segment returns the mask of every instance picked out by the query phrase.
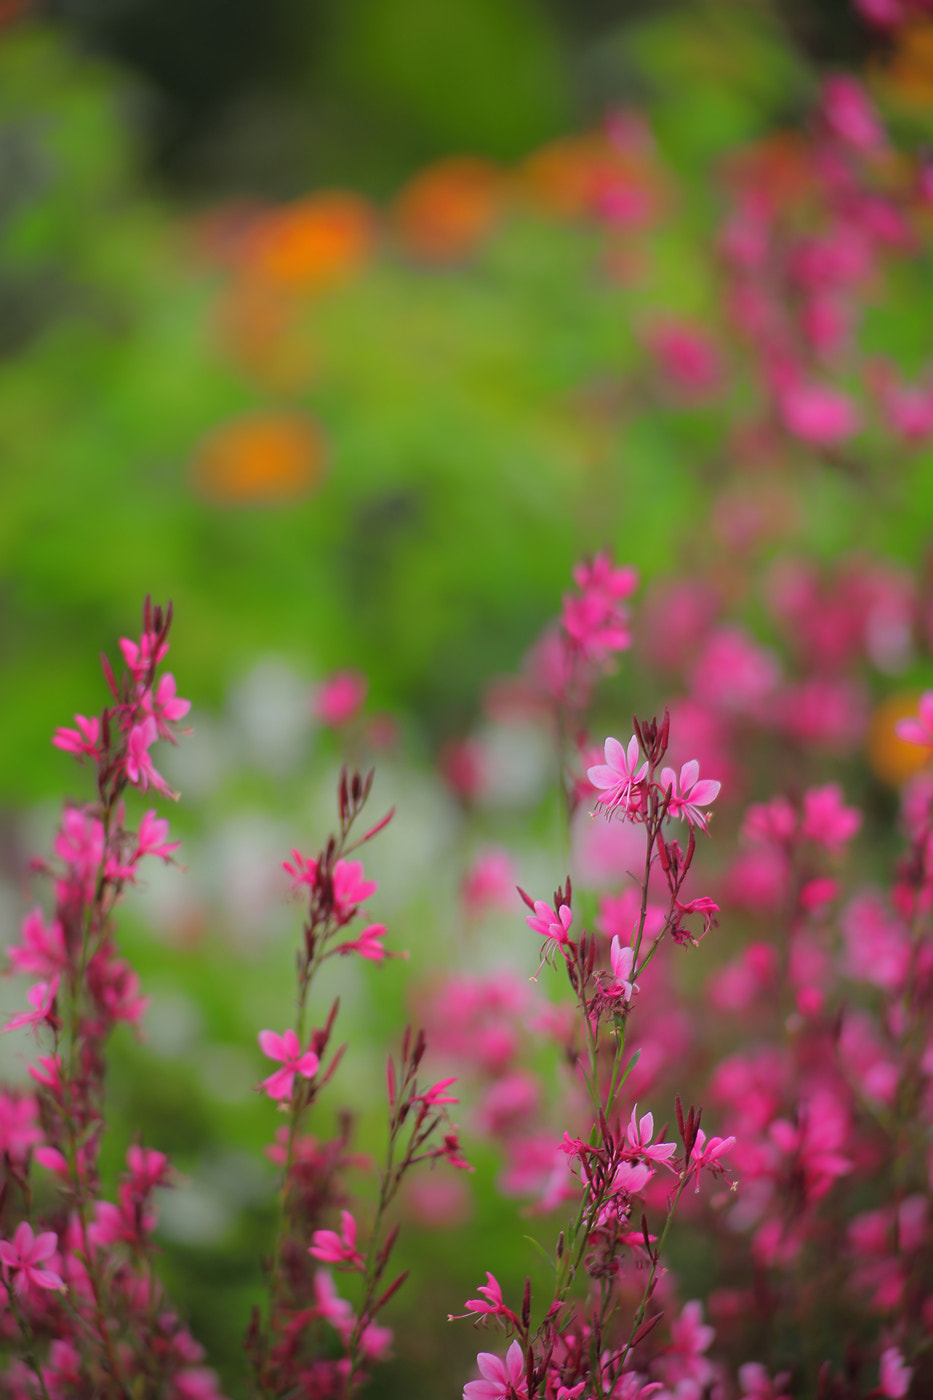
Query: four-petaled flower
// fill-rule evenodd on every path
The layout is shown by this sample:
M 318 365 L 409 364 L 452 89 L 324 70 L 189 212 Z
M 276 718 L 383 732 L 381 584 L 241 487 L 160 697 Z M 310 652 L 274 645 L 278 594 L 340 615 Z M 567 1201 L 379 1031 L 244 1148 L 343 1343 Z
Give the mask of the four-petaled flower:
M 525 1370 L 525 1359 L 520 1343 L 516 1340 L 511 1343 L 504 1361 L 493 1353 L 478 1353 L 477 1364 L 483 1379 L 469 1382 L 464 1387 L 463 1400 L 514 1400 L 528 1396 Z
M 601 794 L 597 799 L 597 805 L 613 810 L 621 808 L 626 816 L 638 809 L 640 801 L 639 786 L 649 771 L 647 761 L 636 769 L 640 752 L 637 737 L 633 735 L 626 748 L 614 737 L 607 737 L 604 744 L 605 764 L 593 766 L 587 769 L 587 777 L 594 787 L 600 790 Z
M 699 779 L 699 763 L 695 760 L 690 760 L 681 767 L 679 781 L 673 769 L 666 767 L 661 770 L 661 785 L 663 789 L 672 789 L 668 810 L 668 815 L 686 820 L 689 825 L 696 825 L 706 831 L 711 814 L 699 810 L 714 801 L 721 789 L 721 783 L 715 780 Z
M 548 940 L 545 946 L 543 957 L 546 961 L 556 946 L 566 947 L 570 943 L 569 932 L 572 921 L 572 912 L 568 904 L 561 904 L 556 913 L 546 902 L 535 900 L 534 904 L 535 916 L 526 916 L 526 922 L 532 930 L 539 933 Z
M 355 1269 L 364 1267 L 363 1256 L 356 1249 L 357 1224 L 350 1211 L 341 1210 L 341 1230 L 339 1236 L 335 1231 L 324 1229 L 315 1230 L 313 1240 L 308 1252 L 315 1258 L 325 1263 L 332 1263 L 345 1265 Z
M 52 1256 L 57 1249 L 58 1237 L 54 1232 L 45 1232 L 35 1236 L 29 1222 L 22 1222 L 15 1231 L 12 1242 L 0 1239 L 0 1262 L 5 1282 L 18 1296 L 29 1295 L 35 1288 L 64 1291 L 64 1281 L 58 1273 L 37 1266 Z M 9 1271 L 13 1271 L 13 1279 L 10 1285 Z
M 258 1086 L 266 1091 L 272 1099 L 286 1099 L 291 1096 L 296 1073 L 311 1079 L 319 1067 L 319 1058 L 311 1049 L 302 1052 L 298 1038 L 293 1030 L 287 1029 L 282 1036 L 270 1030 L 264 1030 L 259 1033 L 258 1040 L 261 1048 L 268 1057 L 283 1062 L 283 1067 L 276 1071 Z

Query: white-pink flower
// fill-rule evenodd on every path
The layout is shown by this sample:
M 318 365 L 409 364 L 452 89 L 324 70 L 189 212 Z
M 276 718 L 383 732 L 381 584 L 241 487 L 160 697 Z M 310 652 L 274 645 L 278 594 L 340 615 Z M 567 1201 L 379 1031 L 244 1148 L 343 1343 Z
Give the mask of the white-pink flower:
M 689 825 L 696 825 L 705 831 L 711 814 L 702 812 L 700 808 L 709 805 L 718 796 L 722 784 L 717 780 L 699 779 L 699 765 L 697 760 L 689 760 L 680 770 L 679 780 L 673 769 L 666 767 L 661 770 L 661 787 L 666 790 L 669 786 L 672 792 L 667 814 L 687 821 Z
M 640 802 L 639 786 L 647 775 L 648 767 L 647 761 L 637 768 L 640 751 L 637 737 L 633 735 L 626 748 L 614 737 L 607 737 L 604 746 L 605 764 L 595 765 L 587 769 L 587 776 L 590 782 L 601 794 L 597 799 L 598 805 L 612 810 L 621 809 L 624 815 L 632 814 L 638 809 Z
M 527 1397 L 527 1382 L 525 1372 L 525 1361 L 521 1345 L 516 1339 L 511 1343 L 504 1361 L 494 1354 L 484 1352 L 477 1355 L 477 1365 L 483 1379 L 469 1382 L 464 1387 L 463 1400 L 514 1400 L 518 1397 Z

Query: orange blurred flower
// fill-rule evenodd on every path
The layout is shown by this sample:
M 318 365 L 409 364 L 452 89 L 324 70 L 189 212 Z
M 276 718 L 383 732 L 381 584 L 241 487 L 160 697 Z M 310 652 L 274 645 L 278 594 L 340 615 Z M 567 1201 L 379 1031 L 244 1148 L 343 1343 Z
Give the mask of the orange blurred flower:
M 233 420 L 212 431 L 197 448 L 192 465 L 192 478 L 196 489 L 210 500 L 226 504 L 274 503 L 292 500 L 305 494 L 318 484 L 325 470 L 327 453 L 325 439 L 319 427 L 307 416 L 295 414 L 254 414 Z
M 245 259 L 252 273 L 276 285 L 294 291 L 317 291 L 342 282 L 361 269 L 371 259 L 376 239 L 375 217 L 371 205 L 362 197 L 351 192 L 325 191 L 268 212 L 255 220 L 245 241 Z
M 394 202 L 393 221 L 399 239 L 406 250 L 417 258 L 433 261 L 455 260 L 471 254 L 491 231 L 502 211 L 506 184 L 504 174 L 490 162 L 470 156 L 454 156 L 433 163 L 415 175 L 402 189 Z
M 920 693 L 912 690 L 889 696 L 878 705 L 871 718 L 867 741 L 867 755 L 870 768 L 881 781 L 896 788 L 927 765 L 929 751 L 900 739 L 896 732 L 897 721 L 916 717 Z

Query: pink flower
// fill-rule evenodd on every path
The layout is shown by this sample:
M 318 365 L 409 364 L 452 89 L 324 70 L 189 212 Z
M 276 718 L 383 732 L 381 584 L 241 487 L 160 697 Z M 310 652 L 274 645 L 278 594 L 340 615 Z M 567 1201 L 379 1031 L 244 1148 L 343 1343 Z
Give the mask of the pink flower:
M 63 930 L 59 921 L 55 918 L 46 929 L 41 911 L 37 906 L 25 917 L 22 927 L 22 944 L 11 946 L 8 950 L 11 967 L 14 971 L 48 977 L 67 968 L 68 962 Z
M 801 833 L 804 837 L 818 842 L 832 852 L 838 852 L 847 841 L 859 830 L 863 818 L 859 809 L 844 807 L 841 788 L 838 784 L 832 783 L 820 788 L 809 789 L 804 795 Z
M 323 724 L 333 727 L 339 727 L 350 723 L 356 716 L 364 703 L 368 688 L 367 678 L 357 671 L 346 670 L 334 673 L 323 682 L 315 695 L 312 706 L 313 715 Z
M 681 767 L 678 792 L 678 778 L 673 769 L 666 767 L 661 770 L 661 787 L 666 790 L 670 786 L 671 792 L 668 815 L 686 820 L 689 825 L 696 825 L 706 831 L 711 814 L 700 812 L 700 808 L 709 805 L 718 795 L 721 789 L 721 783 L 715 780 L 699 780 L 699 763 L 695 760 L 690 760 Z
M 565 947 L 570 943 L 569 932 L 573 917 L 572 912 L 568 905 L 562 904 L 557 912 L 544 902 L 535 900 L 534 905 L 534 916 L 526 916 L 526 923 L 531 929 L 547 939 L 543 955 L 545 960 L 550 957 L 557 946 Z
M 923 693 L 919 702 L 917 718 L 909 718 L 898 721 L 895 727 L 897 736 L 905 742 L 928 748 L 933 748 L 933 689 Z
M 848 75 L 829 76 L 824 82 L 822 98 L 823 114 L 827 124 L 835 135 L 857 150 L 867 152 L 885 145 L 885 135 L 874 109 L 860 83 Z
M 64 1290 L 65 1286 L 61 1276 L 51 1270 L 36 1267 L 39 1263 L 50 1258 L 57 1250 L 58 1238 L 54 1232 L 44 1232 L 35 1237 L 29 1222 L 22 1222 L 15 1231 L 12 1242 L 0 1240 L 0 1260 L 3 1270 L 4 1280 L 9 1283 L 9 1269 L 14 1271 L 12 1286 L 18 1296 L 28 1295 L 36 1289 Z
M 897 1347 L 891 1346 L 883 1352 L 880 1361 L 880 1389 L 882 1394 L 890 1400 L 899 1400 L 907 1394 L 913 1374 L 913 1369 L 905 1365 L 902 1354 Z
M 169 863 L 173 852 L 179 848 L 181 842 L 167 843 L 166 838 L 169 831 L 169 824 L 167 820 L 158 818 L 154 808 L 144 813 L 137 836 L 137 845 L 133 858 L 134 862 L 145 855 L 155 855 Z
M 340 924 L 348 923 L 356 913 L 358 905 L 376 892 L 378 885 L 376 881 L 368 881 L 364 879 L 363 863 L 359 861 L 347 861 L 341 859 L 336 862 L 333 872 L 334 908 Z
M 319 1057 L 311 1050 L 302 1052 L 297 1036 L 293 1030 L 287 1029 L 282 1036 L 270 1030 L 264 1030 L 259 1033 L 258 1040 L 261 1048 L 268 1057 L 283 1062 L 283 1067 L 276 1071 L 258 1086 L 266 1091 L 272 1099 L 286 1099 L 291 1096 L 296 1073 L 311 1079 L 319 1067 Z
M 141 791 L 146 791 L 150 784 L 164 795 L 177 800 L 178 794 L 174 792 L 153 766 L 148 750 L 158 737 L 157 725 L 154 718 L 148 717 L 139 724 L 132 727 L 129 735 L 125 760 L 125 770 L 128 781 Z
M 639 788 L 648 771 L 647 761 L 636 769 L 640 752 L 638 740 L 634 734 L 625 749 L 616 738 L 607 737 L 604 746 L 605 764 L 588 767 L 587 778 L 601 794 L 597 799 L 597 804 L 611 810 L 622 809 L 623 815 L 633 815 L 640 807 L 641 796 Z
M 855 434 L 859 427 L 858 413 L 853 402 L 847 395 L 819 383 L 797 383 L 785 389 L 779 400 L 781 416 L 787 431 L 802 441 L 824 448 L 837 446 Z
M 478 917 L 488 908 L 496 906 L 507 908 L 511 906 L 516 881 L 511 859 L 505 851 L 500 849 L 492 849 L 479 853 L 464 879 L 461 891 L 466 912 L 473 917 Z
M 53 745 L 65 751 L 74 753 L 80 757 L 86 755 L 96 759 L 99 755 L 98 744 L 100 729 L 100 721 L 96 718 L 89 718 L 76 713 L 74 717 L 78 730 L 61 727 L 57 728 L 52 740 Z
M 363 1257 L 355 1248 L 357 1229 L 355 1219 L 349 1211 L 341 1210 L 341 1231 L 339 1235 L 334 1231 L 323 1229 L 314 1231 L 313 1242 L 308 1251 L 312 1256 L 325 1263 L 342 1264 L 355 1269 L 364 1267 Z
M 650 1112 L 637 1119 L 637 1102 L 633 1107 L 631 1116 L 626 1132 L 626 1142 L 631 1150 L 653 1162 L 669 1165 L 677 1149 L 676 1142 L 651 1144 L 654 1128 L 653 1114 Z
M 165 673 L 159 680 L 154 694 L 148 690 L 142 697 L 143 708 L 154 717 L 159 737 L 175 742 L 175 737 L 171 726 L 186 715 L 191 707 L 191 701 L 177 696 L 175 677 L 170 673 Z
M 699 1191 L 699 1182 L 700 1170 L 705 1167 L 715 1172 L 725 1173 L 719 1159 L 732 1149 L 736 1141 L 734 1135 L 726 1138 L 714 1137 L 708 1140 L 704 1131 L 699 1129 L 691 1154 L 690 1163 L 690 1170 L 695 1170 L 696 1191 Z
M 465 1317 L 471 1313 L 476 1314 L 485 1319 L 489 1317 L 501 1318 L 518 1326 L 518 1318 L 503 1302 L 501 1287 L 493 1274 L 487 1270 L 487 1284 L 479 1286 L 477 1290 L 483 1297 L 466 1301 L 467 1314 L 459 1315 Z M 447 1320 L 455 1320 L 452 1316 Z
M 41 982 L 33 986 L 27 994 L 27 1000 L 34 1009 L 30 1012 L 21 1012 L 16 1015 L 2 1027 L 2 1032 L 30 1025 L 35 1033 L 43 1022 L 51 1024 L 54 1019 L 53 1010 L 60 977 L 56 974 L 49 982 Z
M 478 1353 L 477 1364 L 483 1379 L 469 1382 L 464 1387 L 463 1400 L 517 1400 L 528 1395 L 525 1371 L 525 1359 L 520 1343 L 516 1340 L 511 1343 L 504 1361 L 492 1353 Z
M 376 962 L 381 962 L 388 956 L 387 952 L 381 940 L 385 935 L 386 931 L 385 924 L 375 923 L 366 927 L 356 939 L 339 945 L 335 951 L 341 955 L 345 955 L 351 952 L 356 952 L 365 959 Z
M 657 358 L 664 372 L 676 387 L 695 397 L 706 397 L 718 388 L 722 379 L 722 366 L 717 349 L 706 333 L 682 322 L 672 322 L 654 329 L 649 336 L 649 346 Z
M 630 1002 L 633 992 L 639 992 L 639 986 L 631 980 L 635 954 L 631 946 L 621 947 L 618 936 L 614 936 L 610 948 L 610 958 L 614 982 L 607 990 L 609 995 L 621 996 L 625 1003 Z

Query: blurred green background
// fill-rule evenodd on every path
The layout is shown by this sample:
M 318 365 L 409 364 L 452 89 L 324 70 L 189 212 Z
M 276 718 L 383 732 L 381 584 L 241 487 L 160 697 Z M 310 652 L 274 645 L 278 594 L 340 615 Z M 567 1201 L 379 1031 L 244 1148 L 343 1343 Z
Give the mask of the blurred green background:
M 559 877 L 559 834 L 540 785 L 469 820 L 430 767 L 442 743 L 475 725 L 482 687 L 519 660 L 553 614 L 578 557 L 607 546 L 650 579 L 722 565 L 707 512 L 737 470 L 729 432 L 755 398 L 736 357 L 725 401 L 710 407 L 670 402 L 645 371 L 644 329 L 658 310 L 719 329 L 719 282 L 712 241 L 725 204 L 716 176 L 728 154 L 780 127 L 802 128 L 824 70 L 873 64 L 879 45 L 847 4 L 612 5 L 606 0 L 358 0 L 354 3 L 74 0 L 32 9 L 9 2 L 0 8 L 0 770 L 5 937 L 14 938 L 28 855 L 47 848 L 61 794 L 90 798 L 84 779 L 48 741 L 54 727 L 105 702 L 97 655 L 136 633 L 144 594 L 176 605 L 171 663 L 195 733 L 164 768 L 183 796 L 175 819 L 189 873 L 158 870 L 125 910 L 127 946 L 153 999 L 146 1044 L 120 1039 L 112 1083 L 117 1119 L 107 1161 L 114 1172 L 136 1123 L 190 1175 L 163 1213 L 164 1276 L 235 1396 L 243 1329 L 270 1237 L 272 1171 L 261 1158 L 274 1113 L 252 1090 L 263 1072 L 255 1031 L 288 1024 L 297 911 L 286 904 L 277 866 L 293 845 L 311 854 L 326 837 L 341 743 L 310 720 L 311 690 L 333 668 L 358 667 L 370 680 L 369 712 L 390 714 L 398 737 L 380 757 L 374 802 L 400 813 L 371 859 L 393 945 L 411 950 L 412 964 L 336 969 L 320 1005 L 339 989 L 353 1050 L 332 1089 L 334 1101 L 361 1104 L 363 1142 L 376 1143 L 384 1048 L 406 1021 L 406 983 L 440 967 L 480 965 L 510 940 L 513 966 L 526 969 L 521 917 L 494 917 L 469 947 L 457 934 L 456 889 L 470 854 L 488 838 L 512 844 L 523 880 L 549 890 Z M 442 1328 L 482 1278 L 494 1241 L 504 1284 L 535 1266 L 513 1208 L 492 1191 L 496 1161 L 477 1143 L 476 1207 L 458 1234 L 413 1229 L 402 1249 L 418 1269 L 391 1319 L 403 1340 L 372 1393 L 408 1395 L 411 1373 L 469 1375 L 473 1334 Z M 829 560 L 854 543 L 917 567 L 927 546 L 933 499 L 929 452 L 891 466 L 869 432 L 860 445 L 871 484 L 802 452 L 781 469 L 803 504 L 792 530 L 795 549 Z M 866 314 L 862 344 L 916 372 L 929 352 L 929 253 L 899 266 Z M 654 213 L 617 237 L 592 217 L 578 189 L 608 108 L 630 114 L 629 179 Z M 905 143 L 933 135 L 930 110 L 892 106 L 887 116 Z M 646 707 L 628 673 L 606 699 L 611 713 Z M 22 1048 L 3 1046 L 7 1071 L 22 1076 Z M 438 1327 L 414 1329 L 428 1308 Z

